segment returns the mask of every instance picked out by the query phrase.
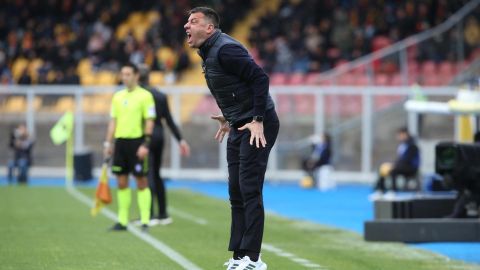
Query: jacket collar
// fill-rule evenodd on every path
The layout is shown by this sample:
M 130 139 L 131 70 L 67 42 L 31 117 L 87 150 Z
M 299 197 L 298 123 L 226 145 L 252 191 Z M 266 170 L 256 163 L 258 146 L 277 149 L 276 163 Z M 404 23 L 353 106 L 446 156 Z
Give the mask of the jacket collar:
M 205 40 L 205 41 L 200 47 L 198 51 L 198 53 L 202 58 L 204 60 L 207 54 L 210 49 L 220 36 L 222 32 L 220 29 L 217 29 L 209 38 Z

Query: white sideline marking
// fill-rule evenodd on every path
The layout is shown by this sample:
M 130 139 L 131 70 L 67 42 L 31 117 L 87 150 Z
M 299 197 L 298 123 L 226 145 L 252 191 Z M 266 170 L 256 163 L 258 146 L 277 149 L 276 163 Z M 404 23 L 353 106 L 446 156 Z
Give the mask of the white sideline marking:
M 179 210 L 175 208 L 169 207 L 168 209 L 170 213 L 171 213 L 178 216 L 179 217 L 192 222 L 196 223 L 200 225 L 204 225 L 204 226 L 208 224 L 208 222 L 207 220 L 202 218 L 196 217 L 186 212 Z
M 133 226 L 129 225 L 127 227 L 129 232 L 146 242 L 175 262 L 185 269 L 190 270 L 203 270 L 200 268 L 164 243 L 148 234 L 142 232 L 137 228 Z M 67 191 L 74 197 L 85 204 L 92 208 L 94 202 L 84 194 L 72 187 L 66 187 Z M 101 212 L 103 214 L 111 220 L 116 221 L 117 219 L 115 214 L 111 211 L 109 209 L 103 208 Z
M 290 260 L 299 264 L 307 268 L 316 269 L 327 270 L 327 268 L 318 264 L 312 262 L 306 259 L 302 258 L 299 257 L 291 253 L 285 251 L 279 248 L 267 243 L 263 243 L 262 245 L 262 249 L 270 252 L 280 257 L 284 257 L 290 259 Z

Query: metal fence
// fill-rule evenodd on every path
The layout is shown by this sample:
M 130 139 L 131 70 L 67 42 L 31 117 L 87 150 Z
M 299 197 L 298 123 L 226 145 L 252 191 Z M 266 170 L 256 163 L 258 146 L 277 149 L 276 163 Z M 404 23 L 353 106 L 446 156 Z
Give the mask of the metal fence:
M 370 179 L 377 166 L 383 161 L 393 159 L 396 150 L 395 131 L 400 126 L 410 125 L 412 131 L 419 131 L 423 141 L 454 139 L 454 117 L 446 117 L 429 116 L 421 121 L 422 127 L 418 129 L 416 118 L 409 117 L 401 103 L 411 95 L 412 89 L 408 87 L 335 87 L 287 86 L 283 87 L 272 87 L 271 91 L 281 122 L 281 127 L 277 143 L 272 151 L 267 178 L 272 179 L 297 179 L 301 176 L 300 161 L 309 150 L 307 137 L 326 131 L 333 136 L 334 165 L 336 178 L 354 181 Z M 64 167 L 64 146 L 54 147 L 49 138 L 49 130 L 65 111 L 72 111 L 75 115 L 75 149 L 77 153 L 86 151 L 93 153 L 96 167 L 100 165 L 102 146 L 109 118 L 108 114 L 111 97 L 116 88 L 57 86 L 38 86 L 30 87 L 10 86 L 0 88 L 0 133 L 2 140 L 0 147 L 1 153 L 8 153 L 7 144 L 8 132 L 15 123 L 26 122 L 29 129 L 36 139 L 34 154 L 35 167 L 40 168 L 60 169 Z M 171 136 L 167 136 L 164 158 L 165 175 L 172 177 L 192 178 L 199 179 L 224 178 L 226 174 L 225 143 L 221 146 L 213 139 L 217 126 L 210 118 L 211 114 L 220 112 L 214 101 L 205 87 L 165 87 L 161 90 L 168 94 L 172 113 L 176 121 L 181 127 L 184 137 L 192 145 L 192 156 L 188 158 L 180 158 L 176 141 Z M 458 89 L 449 87 L 423 88 L 423 92 L 432 100 L 447 100 L 453 98 Z M 0 164 L 5 164 L 9 155 L 1 155 Z

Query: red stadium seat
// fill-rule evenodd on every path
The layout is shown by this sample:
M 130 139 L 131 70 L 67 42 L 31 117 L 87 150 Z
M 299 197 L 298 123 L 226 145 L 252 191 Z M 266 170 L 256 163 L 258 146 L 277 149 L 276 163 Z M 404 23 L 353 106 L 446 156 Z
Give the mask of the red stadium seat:
M 435 75 L 437 71 L 437 67 L 435 63 L 436 62 L 430 61 L 426 61 L 422 63 L 421 70 L 422 75 L 427 76 Z
M 402 76 L 400 73 L 396 73 L 391 76 L 391 80 L 390 85 L 394 86 L 398 86 L 403 85 L 403 81 Z
M 389 79 L 388 75 L 384 74 L 377 74 L 375 77 L 375 85 L 380 86 L 385 86 L 389 84 Z
M 417 61 L 412 60 L 410 61 L 409 61 L 407 65 L 409 75 L 410 74 L 418 74 L 419 70 L 419 65 Z
M 300 85 L 305 84 L 305 78 L 306 78 L 305 74 L 301 73 L 294 73 L 289 79 L 288 84 L 293 85 Z
M 276 108 L 277 112 L 281 115 L 285 115 L 291 113 L 292 111 L 292 95 L 279 94 L 276 98 Z
M 391 39 L 385 36 L 376 36 L 372 41 L 372 50 L 375 51 L 382 49 L 391 45 L 392 43 Z
M 304 115 L 311 115 L 314 113 L 315 107 L 315 100 L 312 95 L 308 94 L 299 94 L 294 96 L 295 106 L 295 111 L 297 114 Z
M 434 76 L 424 76 L 423 79 L 423 85 L 428 86 L 440 86 L 442 83 L 439 76 L 432 75 Z
M 288 79 L 287 74 L 281 73 L 274 73 L 270 75 L 270 84 L 273 85 L 286 85 Z
M 356 84 L 356 76 L 351 73 L 347 73 L 340 75 L 340 76 L 337 81 L 337 84 L 343 86 L 351 86 Z
M 448 75 L 450 76 L 454 74 L 455 70 L 454 64 L 452 62 L 448 61 L 445 61 L 439 64 L 439 70 L 438 68 L 439 74 L 444 75 Z
M 317 73 L 310 73 L 306 75 L 305 80 L 305 84 L 310 85 L 314 85 L 319 84 L 318 78 L 319 80 L 319 74 Z
M 364 74 L 360 75 L 357 75 L 356 78 L 356 85 L 361 86 L 366 86 L 370 85 L 370 80 L 368 75 Z

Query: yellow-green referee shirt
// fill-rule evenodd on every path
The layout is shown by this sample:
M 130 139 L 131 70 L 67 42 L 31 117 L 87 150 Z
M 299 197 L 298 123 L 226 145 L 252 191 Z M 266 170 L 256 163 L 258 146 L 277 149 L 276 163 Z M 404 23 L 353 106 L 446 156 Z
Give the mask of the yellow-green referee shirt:
M 114 136 L 116 138 L 133 139 L 142 137 L 144 134 L 144 123 L 145 119 L 154 119 L 156 116 L 154 99 L 151 93 L 139 86 L 130 91 L 124 89 L 115 93 L 112 100 L 111 111 L 110 116 L 116 120 L 116 126 Z

